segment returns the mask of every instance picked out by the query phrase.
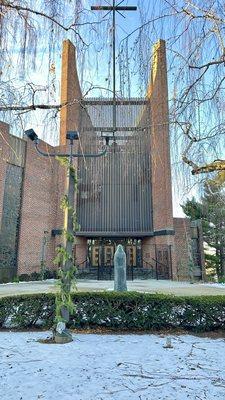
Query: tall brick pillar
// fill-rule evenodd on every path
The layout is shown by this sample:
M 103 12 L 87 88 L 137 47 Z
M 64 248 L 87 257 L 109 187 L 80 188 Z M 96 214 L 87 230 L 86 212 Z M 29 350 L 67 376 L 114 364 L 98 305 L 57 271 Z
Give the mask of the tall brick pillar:
M 168 101 L 167 67 L 166 62 L 166 56 L 165 41 L 160 40 L 153 46 L 153 59 L 150 84 L 148 88 L 147 95 L 150 100 L 151 124 L 151 167 L 153 214 L 153 221 L 154 231 L 169 229 L 173 229 L 172 195 L 171 176 L 170 153 L 169 128 Z
M 60 145 L 66 145 L 66 132 L 69 130 L 79 130 L 80 110 L 80 101 L 82 97 L 78 76 L 76 64 L 76 51 L 74 45 L 68 39 L 63 42 L 62 58 L 61 77 L 61 104 L 69 104 L 64 106 L 61 110 L 60 115 Z
M 150 144 L 152 195 L 153 221 L 153 225 L 154 237 L 143 240 L 143 248 L 151 254 L 150 247 L 147 250 L 148 245 L 171 245 L 171 253 L 173 264 L 173 278 L 176 274 L 176 265 L 173 247 L 174 247 L 172 199 L 171 173 L 170 154 L 169 125 L 168 100 L 167 67 L 165 41 L 160 39 L 153 47 L 153 57 L 150 83 L 147 92 L 147 97 L 150 102 L 150 133 L 151 137 Z
M 81 109 L 80 102 L 82 98 L 82 94 L 79 82 L 76 61 L 76 51 L 74 46 L 70 40 L 63 41 L 61 76 L 61 104 L 66 104 L 62 108 L 60 114 L 60 146 L 66 146 L 66 135 L 67 131 L 79 131 L 80 121 L 80 113 Z M 76 257 L 79 260 L 85 258 L 83 257 L 87 252 L 87 242 L 86 238 L 76 238 L 77 247 L 75 247 L 77 252 Z M 60 196 L 62 195 L 64 188 L 65 177 L 61 168 L 61 172 L 59 175 L 59 190 Z M 76 169 L 78 164 L 78 159 L 74 159 L 74 165 Z M 79 143 L 75 143 L 74 150 L 76 151 Z M 76 206 L 76 197 L 75 199 L 75 208 Z M 60 219 L 62 220 L 62 215 Z

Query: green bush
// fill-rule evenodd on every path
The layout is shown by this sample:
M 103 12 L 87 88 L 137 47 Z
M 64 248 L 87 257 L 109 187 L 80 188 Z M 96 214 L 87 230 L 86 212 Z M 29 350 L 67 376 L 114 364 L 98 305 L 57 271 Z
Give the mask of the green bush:
M 57 271 L 53 270 L 50 270 L 46 269 L 45 271 L 44 269 L 43 275 L 43 279 L 57 279 L 58 276 L 56 275 L 58 274 Z
M 173 328 L 194 331 L 207 331 L 219 329 L 225 329 L 225 296 L 178 297 L 159 294 L 147 294 L 132 292 L 122 293 L 110 292 L 112 293 L 105 292 L 101 293 L 93 292 L 84 293 L 80 292 L 73 294 L 73 300 L 76 306 L 76 311 L 70 320 L 70 328 L 100 328 L 104 327 L 112 329 L 125 330 L 134 330 L 147 331 Z M 0 298 L 0 327 L 5 328 L 32 328 L 36 327 L 49 328 L 54 324 L 55 302 L 55 294 L 34 294 Z
M 37 281 L 42 280 L 42 274 L 39 272 L 38 272 L 35 271 L 30 274 L 22 274 L 15 278 L 13 278 L 17 280 L 12 280 L 17 282 L 19 281 L 23 282 L 24 281 Z M 57 279 L 57 271 L 53 270 L 49 270 L 47 268 L 43 273 L 43 279 Z
M 36 272 L 32 272 L 29 276 L 30 279 L 28 280 L 35 281 L 41 280 L 41 274 L 35 271 Z
M 24 274 L 26 273 L 19 275 L 18 279 L 19 277 L 19 281 L 23 281 L 21 282 L 26 281 L 30 281 L 31 279 L 30 280 L 30 275 L 28 274 Z

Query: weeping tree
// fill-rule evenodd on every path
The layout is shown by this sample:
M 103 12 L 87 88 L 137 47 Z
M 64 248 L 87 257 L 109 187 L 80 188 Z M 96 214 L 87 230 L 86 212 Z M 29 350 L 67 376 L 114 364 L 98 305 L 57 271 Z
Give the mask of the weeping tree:
M 152 44 L 159 38 L 166 39 L 169 79 L 170 125 L 171 129 L 172 151 L 175 178 L 190 188 L 198 180 L 190 175 L 190 167 L 195 173 L 210 170 L 223 169 L 224 164 L 221 165 L 224 130 L 224 67 L 225 59 L 224 32 L 225 12 L 222 0 L 180 0 L 158 0 L 153 2 L 137 0 L 138 12 L 135 16 L 127 17 L 127 24 L 121 15 L 117 17 L 118 28 L 117 69 L 117 96 L 144 95 L 149 77 Z M 83 0 L 13 0 L 0 0 L 0 46 L 1 50 L 0 73 L 0 118 L 13 125 L 15 134 L 22 132 L 31 119 L 39 125 L 44 139 L 57 143 L 58 112 L 63 105 L 59 103 L 59 84 L 58 80 L 60 64 L 61 41 L 65 38 L 70 38 L 77 46 L 80 81 L 84 93 L 98 95 L 99 92 L 111 97 L 111 34 L 111 17 L 102 13 L 92 13 L 90 7 L 96 2 Z M 218 159 L 215 164 L 211 162 Z M 213 164 L 207 169 L 208 164 Z
M 32 119 L 33 126 L 38 125 L 42 138 L 57 145 L 58 139 L 58 122 L 59 112 L 66 104 L 60 104 L 59 94 L 60 61 L 62 40 L 69 38 L 76 46 L 81 71 L 80 78 L 83 84 L 83 78 L 82 74 L 84 61 L 89 59 L 90 46 L 94 46 L 98 53 L 105 39 L 96 40 L 102 28 L 107 26 L 108 19 L 98 21 L 83 0 L 39 0 L 35 1 L 29 0 L 18 1 L 10 0 L 0 0 L 0 47 L 1 51 L 0 70 L 0 119 L 11 124 L 14 134 L 22 135 L 28 123 Z M 82 85 L 84 90 L 88 91 L 92 89 L 92 84 L 87 82 Z
M 173 162 L 175 179 L 179 182 L 178 186 L 183 194 L 192 188 L 192 186 L 206 178 L 201 175 L 198 179 L 190 173 L 205 172 L 224 169 L 223 154 L 225 123 L 224 93 L 225 34 L 225 11 L 223 1 L 217 0 L 195 0 L 191 1 L 187 0 L 176 1 L 172 0 L 156 1 L 153 6 L 145 3 L 145 7 L 139 2 L 141 25 L 121 40 L 120 53 L 121 65 L 130 66 L 129 77 L 126 68 L 121 68 L 122 81 L 126 81 L 127 94 L 129 91 L 129 82 L 134 80 L 136 75 L 141 88 L 145 87 L 149 78 L 150 48 L 155 40 L 160 36 L 167 41 L 167 52 L 169 88 L 170 120 Z M 124 56 L 126 52 L 130 54 L 127 60 Z M 212 163 L 214 159 L 218 160 Z

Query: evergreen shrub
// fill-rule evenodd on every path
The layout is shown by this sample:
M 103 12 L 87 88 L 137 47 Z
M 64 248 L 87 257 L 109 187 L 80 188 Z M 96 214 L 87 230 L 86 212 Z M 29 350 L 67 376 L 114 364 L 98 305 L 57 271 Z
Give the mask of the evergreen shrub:
M 159 294 L 148 294 L 133 292 L 120 293 L 112 292 L 79 292 L 72 295 L 73 301 L 76 307 L 76 311 L 70 320 L 69 327 L 74 328 L 89 329 L 104 328 L 102 327 L 118 330 L 134 330 L 147 331 L 165 329 L 181 329 L 193 331 L 208 331 L 220 329 L 225 329 L 225 296 L 212 296 L 182 297 Z M 29 328 L 50 328 L 54 325 L 55 309 L 55 294 L 30 294 L 0 298 L 0 327 L 20 329 Z

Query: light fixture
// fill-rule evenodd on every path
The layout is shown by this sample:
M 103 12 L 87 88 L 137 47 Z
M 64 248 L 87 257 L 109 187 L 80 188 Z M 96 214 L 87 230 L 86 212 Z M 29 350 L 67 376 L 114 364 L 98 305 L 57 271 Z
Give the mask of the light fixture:
M 37 135 L 33 129 L 29 129 L 25 131 L 25 135 L 32 141 L 36 143 L 40 142 L 39 141 L 38 135 Z
M 69 140 L 78 140 L 79 138 L 79 133 L 76 131 L 67 131 L 66 135 L 66 139 Z

